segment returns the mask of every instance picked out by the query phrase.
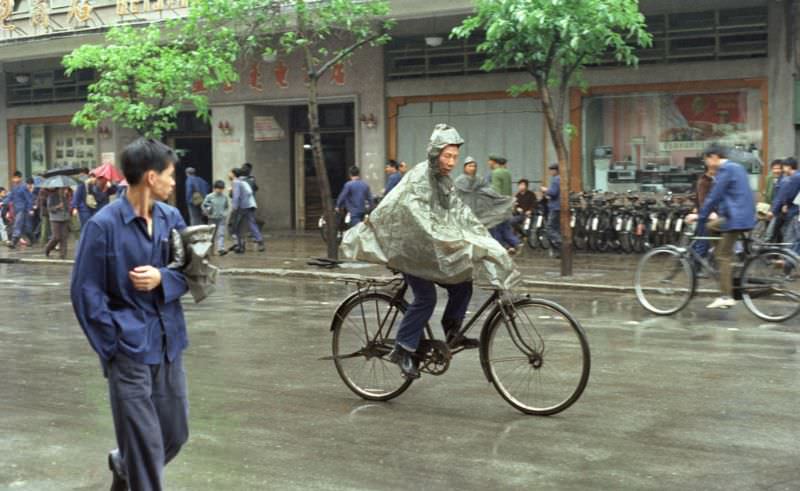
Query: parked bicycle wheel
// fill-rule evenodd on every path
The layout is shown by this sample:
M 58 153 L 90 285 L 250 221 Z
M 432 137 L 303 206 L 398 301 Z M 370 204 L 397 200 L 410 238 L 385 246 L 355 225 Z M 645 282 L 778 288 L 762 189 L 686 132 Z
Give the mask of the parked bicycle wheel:
M 507 308 L 508 318 L 500 313 L 489 323 L 482 334 L 481 363 L 495 388 L 508 403 L 523 413 L 534 415 L 551 415 L 563 411 L 579 399 L 587 384 L 590 370 L 590 351 L 584 331 L 577 321 L 564 309 L 557 304 L 544 300 L 522 299 Z
M 800 313 L 800 285 L 798 257 L 790 252 L 778 249 L 764 250 L 748 260 L 742 272 L 741 283 L 742 299 L 749 310 L 760 319 L 771 322 L 781 322 L 789 319 Z
M 672 248 L 658 248 L 650 251 L 643 256 L 637 268 L 635 278 L 635 290 L 638 301 L 647 310 L 658 315 L 668 315 L 676 313 L 685 307 L 693 296 L 696 286 L 696 277 L 692 266 L 687 257 Z
M 387 358 L 394 346 L 395 335 L 406 310 L 405 305 L 397 302 L 389 295 L 378 291 L 358 296 L 343 304 L 337 312 L 332 326 L 333 334 L 332 348 L 334 361 L 337 371 L 344 382 L 353 392 L 364 399 L 376 401 L 387 401 L 402 394 L 411 384 L 412 380 L 404 378 L 397 366 Z
M 621 215 L 618 219 L 622 221 L 618 235 L 621 250 L 626 253 L 632 253 L 635 249 L 633 232 L 635 219 L 632 215 Z

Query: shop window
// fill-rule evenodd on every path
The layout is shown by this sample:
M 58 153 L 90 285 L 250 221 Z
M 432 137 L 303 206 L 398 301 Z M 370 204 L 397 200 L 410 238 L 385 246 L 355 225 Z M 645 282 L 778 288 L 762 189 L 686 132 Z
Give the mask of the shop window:
M 42 104 L 60 102 L 80 102 L 85 100 L 88 92 L 88 88 L 95 80 L 95 72 L 91 70 L 82 70 L 68 76 L 63 69 L 25 72 L 18 71 L 6 73 L 7 91 L 7 106 L 14 106 Z
M 16 126 L 16 167 L 27 176 L 37 175 L 49 169 L 60 167 L 83 167 L 92 168 L 99 165 L 99 149 L 96 135 L 92 132 L 87 132 L 66 124 L 22 124 Z
M 712 142 L 720 142 L 737 150 L 737 159 L 749 170 L 752 189 L 757 189 L 761 169 L 760 160 L 763 136 L 760 92 L 754 89 L 699 92 L 673 93 L 647 93 L 619 96 L 597 96 L 584 99 L 583 110 L 583 180 L 585 188 L 619 192 L 631 190 L 647 192 L 659 192 L 668 191 L 683 192 L 691 190 L 698 174 L 703 172 L 702 150 Z

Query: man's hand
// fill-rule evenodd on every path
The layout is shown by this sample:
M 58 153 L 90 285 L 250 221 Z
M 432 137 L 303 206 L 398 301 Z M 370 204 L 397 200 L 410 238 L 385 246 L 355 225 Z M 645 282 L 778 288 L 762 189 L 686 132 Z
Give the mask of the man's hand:
M 129 276 L 135 288 L 139 291 L 150 291 L 161 285 L 161 272 L 156 268 L 148 265 L 146 266 L 140 266 L 135 268 L 129 272 Z
M 770 212 L 767 212 L 766 216 L 768 220 L 772 220 L 774 217 L 774 213 L 773 215 L 772 211 L 768 211 Z
M 78 214 L 78 210 L 79 209 L 76 208 L 72 209 L 72 214 L 73 216 L 77 216 Z
M 540 189 L 542 193 L 546 193 L 548 189 L 547 187 L 543 186 L 541 187 L 540 188 Z

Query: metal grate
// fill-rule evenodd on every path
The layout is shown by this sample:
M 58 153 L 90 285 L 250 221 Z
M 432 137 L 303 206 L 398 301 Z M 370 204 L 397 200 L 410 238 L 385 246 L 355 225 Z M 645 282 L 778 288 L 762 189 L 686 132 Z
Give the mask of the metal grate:
M 87 98 L 88 88 L 96 79 L 94 71 L 90 70 L 82 70 L 74 73 L 70 76 L 66 76 L 64 69 L 57 69 L 23 74 L 28 79 L 23 82 L 16 80 L 20 73 L 7 73 L 6 77 L 7 87 L 7 106 L 14 106 L 83 101 Z

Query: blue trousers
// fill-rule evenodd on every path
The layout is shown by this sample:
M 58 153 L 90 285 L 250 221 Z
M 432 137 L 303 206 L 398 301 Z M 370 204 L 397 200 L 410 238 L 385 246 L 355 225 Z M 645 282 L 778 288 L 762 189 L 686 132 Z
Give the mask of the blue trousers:
M 552 250 L 560 250 L 562 241 L 561 242 L 560 221 L 560 210 L 549 210 L 546 226 L 546 230 L 548 241 L 550 242 Z
M 494 227 L 490 231 L 491 236 L 505 247 L 513 247 L 515 248 L 519 246 L 520 242 L 513 230 L 510 219 Z
M 159 491 L 163 489 L 162 483 L 163 469 L 178 453 L 188 438 L 188 418 L 189 414 L 186 378 L 180 355 L 172 363 L 165 359 L 158 365 L 141 364 L 118 352 L 107 365 L 109 396 L 116 437 L 123 463 L 123 473 L 127 478 L 130 490 Z
M 710 248 L 710 243 L 706 240 L 699 240 L 692 243 L 692 248 L 698 255 L 702 257 L 706 257 Z M 695 232 L 695 235 L 700 236 L 706 236 L 707 232 L 704 224 L 699 224 Z
M 28 224 L 29 218 L 27 212 L 15 213 L 14 219 L 12 237 L 12 242 L 16 243 L 23 235 L 28 235 L 30 239 L 30 234 L 28 228 Z
M 263 243 L 263 237 L 257 224 L 255 214 L 256 208 L 248 208 L 246 209 L 240 209 L 239 226 L 236 232 L 238 245 L 241 250 L 245 250 L 246 238 L 245 234 L 242 230 L 246 225 L 249 229 L 256 242 Z
M 437 301 L 436 286 L 434 282 L 411 275 L 405 274 L 405 279 L 411 290 L 414 298 L 400 324 L 396 338 L 398 344 L 408 351 L 416 351 L 423 334 L 425 326 L 433 315 Z M 473 286 L 472 281 L 452 285 L 439 285 L 448 291 L 448 300 L 442 320 L 442 324 L 463 322 L 472 296 Z
M 78 214 L 81 228 L 81 232 L 83 231 L 86 226 L 92 215 L 92 213 L 91 212 L 87 210 L 83 210 L 79 209 Z

